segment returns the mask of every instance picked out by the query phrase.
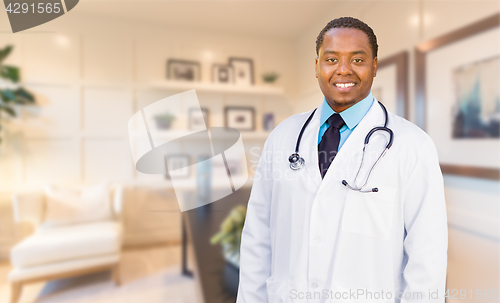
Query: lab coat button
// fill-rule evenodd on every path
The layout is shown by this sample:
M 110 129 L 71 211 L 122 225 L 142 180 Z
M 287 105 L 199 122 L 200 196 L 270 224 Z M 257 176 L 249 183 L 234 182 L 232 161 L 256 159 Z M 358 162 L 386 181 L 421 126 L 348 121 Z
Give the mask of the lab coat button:
M 317 288 L 318 287 L 318 283 L 314 282 L 313 281 L 312 286 L 313 288 Z
M 316 237 L 313 239 L 313 243 L 317 245 L 321 243 L 321 239 L 318 237 Z

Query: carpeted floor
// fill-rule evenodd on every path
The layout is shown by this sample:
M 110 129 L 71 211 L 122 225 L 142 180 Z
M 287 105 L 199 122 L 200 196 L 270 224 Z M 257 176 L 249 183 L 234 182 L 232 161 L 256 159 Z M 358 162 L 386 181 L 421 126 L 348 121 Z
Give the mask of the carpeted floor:
M 110 272 L 105 272 L 42 283 L 31 284 L 24 287 L 20 303 L 157 303 L 197 303 L 194 280 L 180 275 L 181 250 L 179 246 L 162 246 L 156 247 L 124 250 L 120 264 L 122 285 L 118 287 L 112 282 Z M 11 266 L 7 263 L 1 263 L 0 268 L 0 302 L 9 302 L 10 294 L 10 287 L 6 278 Z

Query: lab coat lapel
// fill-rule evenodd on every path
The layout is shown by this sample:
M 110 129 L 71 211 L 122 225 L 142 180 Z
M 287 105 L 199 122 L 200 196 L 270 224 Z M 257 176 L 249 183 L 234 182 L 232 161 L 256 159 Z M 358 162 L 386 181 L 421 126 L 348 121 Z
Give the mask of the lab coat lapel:
M 318 164 L 318 135 L 319 131 L 322 106 L 320 106 L 316 111 L 312 119 L 306 129 L 303 135 L 299 149 L 299 154 L 304 154 L 302 156 L 305 160 L 305 167 L 311 179 L 319 186 L 322 180 Z
M 369 111 L 350 135 L 343 145 L 335 158 L 332 162 L 325 176 L 324 181 L 331 178 L 332 173 L 331 172 L 339 169 L 346 173 L 335 174 L 336 176 L 343 177 L 338 179 L 349 178 L 353 178 L 352 174 L 356 173 L 360 163 L 357 161 L 361 159 L 356 159 L 355 168 L 345 166 L 354 164 L 350 159 L 358 154 L 361 154 L 363 149 L 365 137 L 371 129 L 377 126 L 383 126 L 385 118 L 383 110 L 376 99 L 375 99 Z

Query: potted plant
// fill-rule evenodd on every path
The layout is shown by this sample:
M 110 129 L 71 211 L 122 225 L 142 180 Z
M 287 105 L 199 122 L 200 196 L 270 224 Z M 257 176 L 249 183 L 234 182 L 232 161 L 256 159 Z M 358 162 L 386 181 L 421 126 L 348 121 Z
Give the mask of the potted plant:
M 166 113 L 154 116 L 155 121 L 158 128 L 161 129 L 170 129 L 172 123 L 176 118 L 174 115 L 169 112 L 164 112 Z
M 15 107 L 30 104 L 34 104 L 35 100 L 32 94 L 25 89 L 19 84 L 20 78 L 20 69 L 17 67 L 3 64 L 5 60 L 12 51 L 13 47 L 9 45 L 0 50 L 0 131 L 2 126 L 1 121 L 2 112 L 5 112 L 9 116 L 16 117 Z M 0 136 L 0 144 L 2 139 Z
M 246 206 L 240 205 L 232 209 L 232 210 L 225 220 L 222 222 L 220 231 L 215 235 L 210 240 L 213 245 L 219 243 L 222 245 L 222 249 L 225 260 L 239 269 L 240 256 L 240 252 L 241 236 L 244 223 L 246 215 Z
M 279 76 L 280 75 L 275 72 L 268 72 L 262 75 L 262 77 L 264 82 L 270 84 L 274 83 L 279 77 Z

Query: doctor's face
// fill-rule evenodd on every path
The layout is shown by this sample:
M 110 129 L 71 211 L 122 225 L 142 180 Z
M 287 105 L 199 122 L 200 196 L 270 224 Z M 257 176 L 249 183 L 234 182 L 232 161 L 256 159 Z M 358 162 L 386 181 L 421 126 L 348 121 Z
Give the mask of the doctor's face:
M 372 52 L 367 35 L 363 31 L 352 28 L 333 28 L 324 34 L 323 43 L 319 50 L 318 56 L 316 59 L 316 76 L 318 79 L 319 85 L 327 101 L 334 111 L 339 112 L 344 110 L 365 98 L 370 92 L 373 80 L 376 75 L 377 65 L 377 58 L 373 58 Z

